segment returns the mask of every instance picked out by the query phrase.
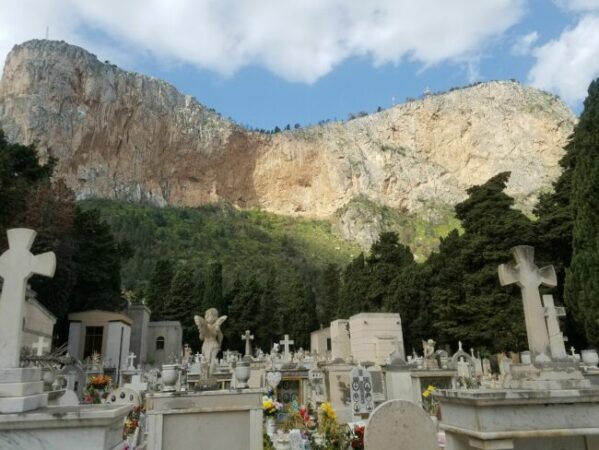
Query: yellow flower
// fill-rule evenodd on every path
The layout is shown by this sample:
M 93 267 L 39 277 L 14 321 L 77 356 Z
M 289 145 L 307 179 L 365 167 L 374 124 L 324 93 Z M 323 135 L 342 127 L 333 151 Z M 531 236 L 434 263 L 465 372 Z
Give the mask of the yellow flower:
M 336 418 L 336 413 L 330 402 L 324 402 L 321 406 L 320 408 L 324 415 L 328 418 L 335 420 Z
M 422 395 L 426 398 L 430 396 L 431 392 L 429 390 L 425 390 Z
M 263 400 L 263 409 L 269 410 L 270 409 L 273 407 L 273 403 L 272 399 L 266 399 L 268 400 Z

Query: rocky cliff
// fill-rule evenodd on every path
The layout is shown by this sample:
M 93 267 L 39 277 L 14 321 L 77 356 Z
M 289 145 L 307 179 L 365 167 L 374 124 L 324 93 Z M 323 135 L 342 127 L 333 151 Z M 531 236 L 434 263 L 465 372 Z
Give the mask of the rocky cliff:
M 452 205 L 465 198 L 465 189 L 503 171 L 512 171 L 509 191 L 523 208 L 530 208 L 540 191 L 546 189 L 559 172 L 558 161 L 576 120 L 572 112 L 555 96 L 512 82 L 489 82 L 409 102 L 366 117 L 270 135 L 251 132 L 227 120 L 165 82 L 105 64 L 83 49 L 61 42 L 34 40 L 14 47 L 6 61 L 0 87 L 0 125 L 11 140 L 27 143 L 37 141 L 40 152 L 59 157 L 58 172 L 82 198 L 99 197 L 150 201 L 158 205 L 170 204 L 191 206 L 224 199 L 240 207 L 258 207 L 276 213 L 335 219 L 341 233 L 367 246 L 383 227 L 376 212 L 370 217 L 364 202 L 416 214 L 434 215 L 437 205 Z

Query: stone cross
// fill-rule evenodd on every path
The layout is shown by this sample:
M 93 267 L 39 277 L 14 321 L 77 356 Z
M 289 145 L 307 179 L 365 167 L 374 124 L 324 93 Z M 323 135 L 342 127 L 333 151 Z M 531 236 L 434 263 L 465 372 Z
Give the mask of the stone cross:
M 134 361 L 136 357 L 137 356 L 133 353 L 135 352 L 131 352 L 128 357 L 128 370 L 135 370 Z
M 0 257 L 0 276 L 4 281 L 0 302 L 0 368 L 18 368 L 20 364 L 20 354 L 22 342 L 22 324 L 24 315 L 26 290 L 27 282 L 32 275 L 36 274 L 48 277 L 53 277 L 56 266 L 56 260 L 54 252 L 49 252 L 38 255 L 33 255 L 30 250 L 36 236 L 36 232 L 28 229 L 18 228 L 7 231 L 9 248 Z
M 565 359 L 567 356 L 563 334 L 560 330 L 558 317 L 563 317 L 566 315 L 564 307 L 556 307 L 554 304 L 554 300 L 552 295 L 544 295 L 542 297 L 545 310 L 545 315 L 550 344 L 551 356 L 556 359 Z
M 534 247 L 522 245 L 511 249 L 516 263 L 503 264 L 498 267 L 499 280 L 502 286 L 516 283 L 521 289 L 524 308 L 525 321 L 529 347 L 533 361 L 545 362 L 549 360 L 550 349 L 549 338 L 545 321 L 545 312 L 541 302 L 541 297 L 538 289 L 540 285 L 555 287 L 557 283 L 556 273 L 553 266 L 547 266 L 540 269 L 534 264 Z
M 284 354 L 285 358 L 288 358 L 290 355 L 290 350 L 289 346 L 294 344 L 294 342 L 293 340 L 289 340 L 289 336 L 287 333 L 284 337 L 284 340 L 282 340 L 281 339 L 280 344 L 284 346 Z
M 37 342 L 31 345 L 31 349 L 35 350 L 37 356 L 42 356 L 44 353 L 44 351 L 47 347 L 49 350 L 49 343 L 44 337 L 40 336 L 39 336 Z
M 251 341 L 255 339 L 254 338 L 253 334 L 252 336 L 249 330 L 246 330 L 244 335 L 241 336 L 241 339 L 245 341 L 245 355 L 243 356 L 251 356 L 252 352 L 251 347 Z

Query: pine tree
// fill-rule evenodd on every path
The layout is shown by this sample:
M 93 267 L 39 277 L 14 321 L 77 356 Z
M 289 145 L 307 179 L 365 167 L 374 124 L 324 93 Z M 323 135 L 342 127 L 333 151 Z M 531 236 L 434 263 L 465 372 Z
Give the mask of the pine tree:
M 589 88 L 588 96 L 584 103 L 584 108 L 570 144 L 575 150 L 576 159 L 572 179 L 571 204 L 573 227 L 572 257 L 570 267 L 566 271 L 565 294 L 567 304 L 572 314 L 583 327 L 587 339 L 590 345 L 599 346 L 599 79 L 592 82 Z
M 165 314 L 165 306 L 170 290 L 174 274 L 173 266 L 171 261 L 167 259 L 161 259 L 156 262 L 152 276 L 146 292 L 146 302 L 151 311 L 151 316 L 152 320 L 164 320 Z

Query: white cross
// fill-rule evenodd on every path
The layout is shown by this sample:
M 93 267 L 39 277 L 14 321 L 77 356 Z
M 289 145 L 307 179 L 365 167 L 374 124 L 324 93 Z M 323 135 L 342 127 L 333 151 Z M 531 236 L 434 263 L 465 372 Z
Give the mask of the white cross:
M 135 352 L 131 352 L 128 357 L 129 362 L 128 365 L 128 370 L 133 370 L 135 369 L 134 362 L 136 355 L 133 353 Z
M 538 287 L 542 285 L 554 288 L 557 284 L 557 277 L 553 266 L 547 266 L 540 269 L 534 264 L 534 247 L 522 245 L 511 248 L 515 263 L 503 264 L 498 267 L 499 282 L 503 286 L 516 283 L 521 289 L 529 348 L 534 359 L 542 354 L 546 359 L 551 354 L 544 312 Z
M 251 342 L 254 338 L 253 334 L 252 336 L 249 330 L 246 330 L 244 335 L 241 336 L 241 339 L 245 341 L 245 355 L 243 356 L 251 356 Z
M 39 336 L 37 342 L 31 345 L 31 348 L 36 351 L 36 355 L 41 357 L 44 353 L 44 349 L 49 348 L 49 343 L 44 337 L 40 336 Z
M 56 266 L 55 254 L 51 252 L 38 255 L 33 255 L 30 250 L 36 236 L 36 232 L 28 229 L 18 228 L 7 231 L 9 249 L 0 256 L 0 276 L 4 281 L 0 302 L 0 368 L 15 368 L 20 366 L 20 354 L 22 343 L 22 326 L 27 282 L 32 275 L 37 274 L 53 278 Z
M 284 340 L 281 340 L 280 343 L 281 344 L 284 346 L 284 354 L 286 357 L 289 356 L 290 352 L 289 346 L 294 344 L 294 342 L 293 340 L 289 340 L 289 336 L 287 333 L 284 337 Z
M 556 307 L 554 304 L 554 300 L 552 295 L 542 295 L 545 312 L 546 323 L 549 336 L 552 357 L 558 359 L 564 359 L 567 355 L 563 335 L 560 330 L 558 318 L 565 316 L 565 308 L 561 307 Z

